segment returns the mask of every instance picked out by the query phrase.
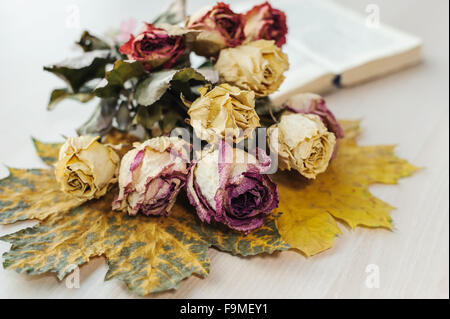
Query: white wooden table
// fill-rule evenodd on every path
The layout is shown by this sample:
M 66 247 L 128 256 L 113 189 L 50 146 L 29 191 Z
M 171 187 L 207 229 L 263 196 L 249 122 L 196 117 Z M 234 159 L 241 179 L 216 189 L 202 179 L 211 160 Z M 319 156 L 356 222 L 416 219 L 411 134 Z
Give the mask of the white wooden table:
M 285 252 L 269 256 L 246 258 L 235 257 L 210 249 L 211 273 L 206 279 L 192 277 L 184 281 L 178 290 L 152 297 L 204 298 L 382 298 L 449 297 L 449 291 L 449 81 L 448 2 L 444 0 L 423 1 L 401 0 L 345 0 L 340 2 L 362 13 L 368 3 L 379 4 L 382 21 L 419 36 L 424 40 L 424 63 L 414 68 L 365 85 L 340 91 L 328 97 L 328 103 L 339 118 L 362 118 L 364 131 L 360 140 L 361 144 L 398 144 L 397 154 L 424 169 L 411 178 L 404 179 L 396 186 L 377 185 L 370 188 L 375 195 L 398 208 L 393 214 L 395 232 L 359 228 L 353 232 L 343 227 L 343 235 L 336 239 L 334 248 L 307 260 L 296 252 Z M 68 102 L 47 113 L 45 107 L 50 89 L 61 84 L 57 78 L 42 71 L 43 65 L 58 61 L 71 54 L 71 44 L 85 27 L 99 34 L 124 19 L 134 17 L 139 21 L 147 20 L 160 10 L 160 2 L 131 0 L 127 1 L 48 0 L 44 1 L 0 1 L 0 93 L 0 162 L 14 167 L 44 167 L 34 153 L 30 135 L 46 141 L 60 140 L 61 134 L 74 135 L 74 129 L 89 116 L 93 106 Z M 96 258 L 81 268 L 81 288 L 69 289 L 53 275 L 31 276 L 17 274 L 12 271 L 0 270 L 0 297 L 51 298 L 124 298 L 133 297 L 120 281 L 115 280 L 104 283 L 103 278 L 107 269 L 104 258 Z M 365 268 L 372 263 L 378 267 L 380 276 L 380 288 L 368 288 L 365 283 L 368 275 Z M 80 28 L 66 28 L 67 14 L 75 4 L 80 11 Z M 0 234 L 5 234 L 33 224 L 33 221 L 0 227 Z M 192 0 L 189 6 L 190 11 L 209 2 Z M 9 244 L 0 242 L 0 253 L 8 250 Z M 0 178 L 7 175 L 6 167 L 0 166 Z

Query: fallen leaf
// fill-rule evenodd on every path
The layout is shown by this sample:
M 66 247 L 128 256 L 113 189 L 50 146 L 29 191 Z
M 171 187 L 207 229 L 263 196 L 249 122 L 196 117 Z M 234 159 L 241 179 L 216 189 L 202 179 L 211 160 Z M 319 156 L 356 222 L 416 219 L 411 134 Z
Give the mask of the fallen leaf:
M 67 211 L 82 204 L 84 202 L 61 192 L 55 180 L 53 171 L 46 169 L 19 169 L 9 168 L 10 175 L 7 178 L 0 180 L 0 224 L 7 224 L 22 220 L 32 219 L 43 220 L 47 217 L 53 214 Z
M 77 266 L 87 262 L 90 257 L 105 255 L 108 261 L 109 268 L 105 279 L 117 278 L 124 281 L 131 290 L 140 295 L 176 288 L 181 280 L 195 273 L 203 277 L 208 274 L 210 262 L 207 253 L 209 245 L 190 225 L 196 225 L 195 217 L 178 206 L 174 210 L 172 216 L 165 218 L 150 218 L 143 216 L 131 217 L 123 213 L 112 212 L 110 208 L 111 198 L 88 203 L 68 212 L 51 215 L 39 225 L 0 238 L 12 244 L 11 250 L 3 255 L 5 268 L 14 268 L 18 273 L 39 274 L 47 272 L 56 272 L 60 280 Z
M 59 150 L 62 145 L 62 143 L 44 143 L 34 138 L 32 140 L 38 155 L 44 163 L 50 166 L 57 161 L 59 153 Z
M 216 248 L 222 251 L 228 252 L 234 255 L 249 256 L 265 253 L 269 253 L 270 254 L 276 251 L 281 251 L 288 250 L 290 247 L 281 237 L 276 227 L 275 218 L 271 216 L 267 218 L 264 224 L 260 227 L 247 235 L 244 235 L 240 232 L 230 230 L 221 225 L 215 225 L 201 224 L 202 230 L 209 243 Z
M 338 156 L 333 160 L 326 172 L 320 175 L 313 181 L 308 181 L 295 172 L 282 172 L 274 175 L 274 180 L 278 184 L 280 199 L 279 207 L 277 211 L 282 213 L 276 222 L 279 231 L 282 237 L 292 248 L 296 248 L 308 256 L 316 254 L 333 246 L 335 236 L 341 233 L 335 219 L 342 221 L 352 228 L 358 226 L 392 228 L 390 213 L 393 207 L 373 196 L 368 189 L 369 185 L 374 183 L 395 184 L 399 178 L 409 176 L 418 169 L 406 161 L 395 156 L 394 151 L 394 146 L 357 146 L 356 139 L 360 132 L 359 121 L 342 121 L 346 134 L 346 138 L 340 141 Z

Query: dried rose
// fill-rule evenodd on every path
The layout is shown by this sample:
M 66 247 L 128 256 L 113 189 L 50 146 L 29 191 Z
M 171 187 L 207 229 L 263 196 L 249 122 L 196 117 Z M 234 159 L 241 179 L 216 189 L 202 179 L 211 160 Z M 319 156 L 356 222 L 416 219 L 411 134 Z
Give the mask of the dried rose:
M 226 82 L 247 90 L 253 90 L 257 97 L 264 97 L 278 90 L 285 78 L 283 73 L 289 69 L 288 57 L 274 43 L 274 41 L 262 40 L 258 40 L 238 47 L 225 49 L 221 51 L 217 62 L 215 66 L 219 73 L 222 82 Z
M 322 121 L 329 131 L 334 133 L 337 139 L 344 138 L 344 133 L 343 129 L 337 120 L 334 115 L 328 108 L 324 99 L 319 95 L 311 93 L 301 93 L 293 96 L 284 103 L 282 107 L 291 112 L 295 113 L 308 114 L 312 114 L 320 116 Z
M 173 205 L 180 190 L 185 184 L 186 178 L 190 167 L 188 153 L 188 149 L 189 145 L 181 139 L 173 137 L 159 137 L 148 140 L 142 144 L 136 143 L 135 148 L 128 152 L 123 158 L 120 166 L 119 181 L 119 193 L 113 204 L 113 209 L 118 210 L 126 211 L 131 215 L 136 215 L 139 211 L 145 215 L 168 215 Z
M 236 141 L 239 141 L 250 136 L 253 132 L 255 128 L 260 126 L 259 118 L 255 110 L 254 92 L 250 91 L 242 90 L 236 87 L 225 84 L 221 84 L 210 90 L 211 86 L 205 86 L 199 89 L 201 96 L 189 105 L 188 113 L 190 117 L 190 123 L 198 137 L 211 143 L 214 143 L 226 136 L 231 137 Z
M 244 17 L 240 14 L 234 13 L 229 7 L 229 5 L 220 2 L 212 7 L 207 7 L 202 9 L 188 19 L 186 26 L 189 29 L 196 30 L 200 30 L 201 32 L 197 37 L 193 47 L 193 50 L 199 55 L 207 57 L 217 56 L 220 50 L 227 47 L 234 47 L 240 45 L 245 39 L 244 29 L 245 21 Z
M 261 226 L 266 216 L 278 206 L 278 193 L 276 184 L 264 173 L 270 165 L 270 158 L 259 150 L 258 158 L 239 149 L 233 149 L 227 142 L 221 141 L 218 150 L 206 153 L 193 167 L 188 177 L 186 188 L 189 201 L 196 209 L 198 215 L 201 220 L 208 223 L 214 220 L 238 231 L 249 232 Z
M 183 35 L 172 35 L 164 29 L 155 27 L 151 24 L 147 23 L 145 28 L 139 35 L 135 37 L 131 35 L 130 40 L 121 46 L 119 50 L 121 53 L 127 55 L 130 60 L 141 61 L 144 67 L 149 71 L 158 68 L 171 68 L 186 51 L 185 39 Z
M 261 39 L 270 40 L 274 40 L 276 45 L 279 47 L 286 43 L 286 35 L 288 30 L 286 22 L 286 16 L 284 12 L 274 8 L 267 2 L 256 6 L 255 6 L 246 13 L 245 12 L 246 24 L 244 30 L 247 40 L 253 41 Z
M 109 146 L 101 144 L 97 141 L 99 137 L 84 136 L 78 137 L 68 138 L 61 148 L 59 155 L 59 159 L 55 166 L 56 181 L 60 184 L 62 190 L 67 193 L 79 198 L 88 199 L 98 198 L 104 195 L 108 190 L 109 186 L 117 182 L 117 176 L 120 159 L 116 152 Z
M 280 170 L 289 170 L 294 169 L 307 178 L 311 179 L 315 179 L 318 174 L 325 171 L 331 159 L 336 142 L 335 135 L 327 130 L 320 117 L 312 114 L 304 114 L 288 113 L 282 115 L 279 123 L 272 126 L 268 129 L 268 142 L 272 150 L 278 153 L 279 163 Z

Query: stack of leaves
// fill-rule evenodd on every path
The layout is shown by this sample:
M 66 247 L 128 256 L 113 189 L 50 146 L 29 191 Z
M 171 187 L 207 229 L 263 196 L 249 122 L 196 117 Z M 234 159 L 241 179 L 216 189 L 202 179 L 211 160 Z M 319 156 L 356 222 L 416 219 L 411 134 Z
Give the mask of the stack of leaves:
M 178 287 L 180 281 L 194 274 L 204 277 L 208 274 L 210 267 L 208 248 L 213 247 L 233 255 L 248 256 L 292 249 L 310 256 L 332 247 L 335 238 L 340 232 L 337 221 L 342 222 L 353 228 L 357 226 L 392 228 L 389 212 L 394 208 L 370 194 L 368 187 L 374 183 L 395 184 L 398 179 L 411 174 L 418 169 L 394 155 L 393 146 L 358 146 L 356 140 L 360 130 L 358 122 L 342 121 L 346 136 L 341 142 L 339 152 L 325 174 L 319 175 L 313 183 L 297 175 L 278 173 L 272 176 L 279 188 L 280 203 L 277 213 L 267 217 L 262 227 L 246 235 L 217 224 L 202 223 L 186 203 L 185 196 L 179 196 L 170 216 L 164 218 L 129 215 L 111 210 L 111 195 L 88 202 L 80 201 L 61 192 L 58 186 L 52 169 L 10 169 L 10 176 L 0 181 L 0 223 L 7 224 L 29 219 L 36 219 L 41 222 L 37 225 L 0 238 L 12 244 L 11 249 L 3 255 L 3 267 L 22 273 L 37 274 L 55 272 L 60 280 L 77 266 L 86 263 L 93 256 L 106 256 L 109 268 L 105 280 L 117 278 L 125 282 L 129 289 L 140 295 L 164 291 Z M 56 162 L 60 144 L 47 144 L 35 140 L 36 151 L 46 164 L 51 165 Z

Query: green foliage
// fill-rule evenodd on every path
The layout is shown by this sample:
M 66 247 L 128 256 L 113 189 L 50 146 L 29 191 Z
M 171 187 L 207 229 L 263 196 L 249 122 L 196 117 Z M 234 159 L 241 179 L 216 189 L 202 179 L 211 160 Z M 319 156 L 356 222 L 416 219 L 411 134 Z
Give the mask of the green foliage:
M 105 68 L 108 63 L 111 63 L 115 60 L 111 57 L 111 53 L 107 50 L 98 50 L 96 51 L 88 52 L 76 58 L 67 59 L 57 64 L 45 67 L 44 70 L 52 73 L 64 80 L 68 86 L 69 92 L 74 93 L 78 93 L 81 88 L 89 81 L 98 78 L 103 78 L 105 75 Z
M 53 90 L 51 94 L 49 102 L 47 108 L 49 110 L 53 110 L 57 104 L 66 99 L 72 99 L 80 102 L 85 103 L 89 101 L 94 98 L 91 88 L 86 87 L 82 87 L 78 93 L 71 93 L 67 88 L 57 89 Z
M 90 52 L 96 50 L 108 50 L 110 49 L 110 45 L 103 40 L 95 36 L 90 34 L 88 31 L 84 31 L 81 36 L 79 41 L 75 43 L 80 46 L 85 52 Z
M 129 61 L 119 60 L 114 63 L 113 69 L 107 73 L 104 80 L 103 85 L 100 85 L 94 90 L 94 94 L 99 97 L 104 98 L 119 97 L 120 92 L 124 87 L 125 82 L 134 78 L 138 79 L 146 73 L 140 61 Z

